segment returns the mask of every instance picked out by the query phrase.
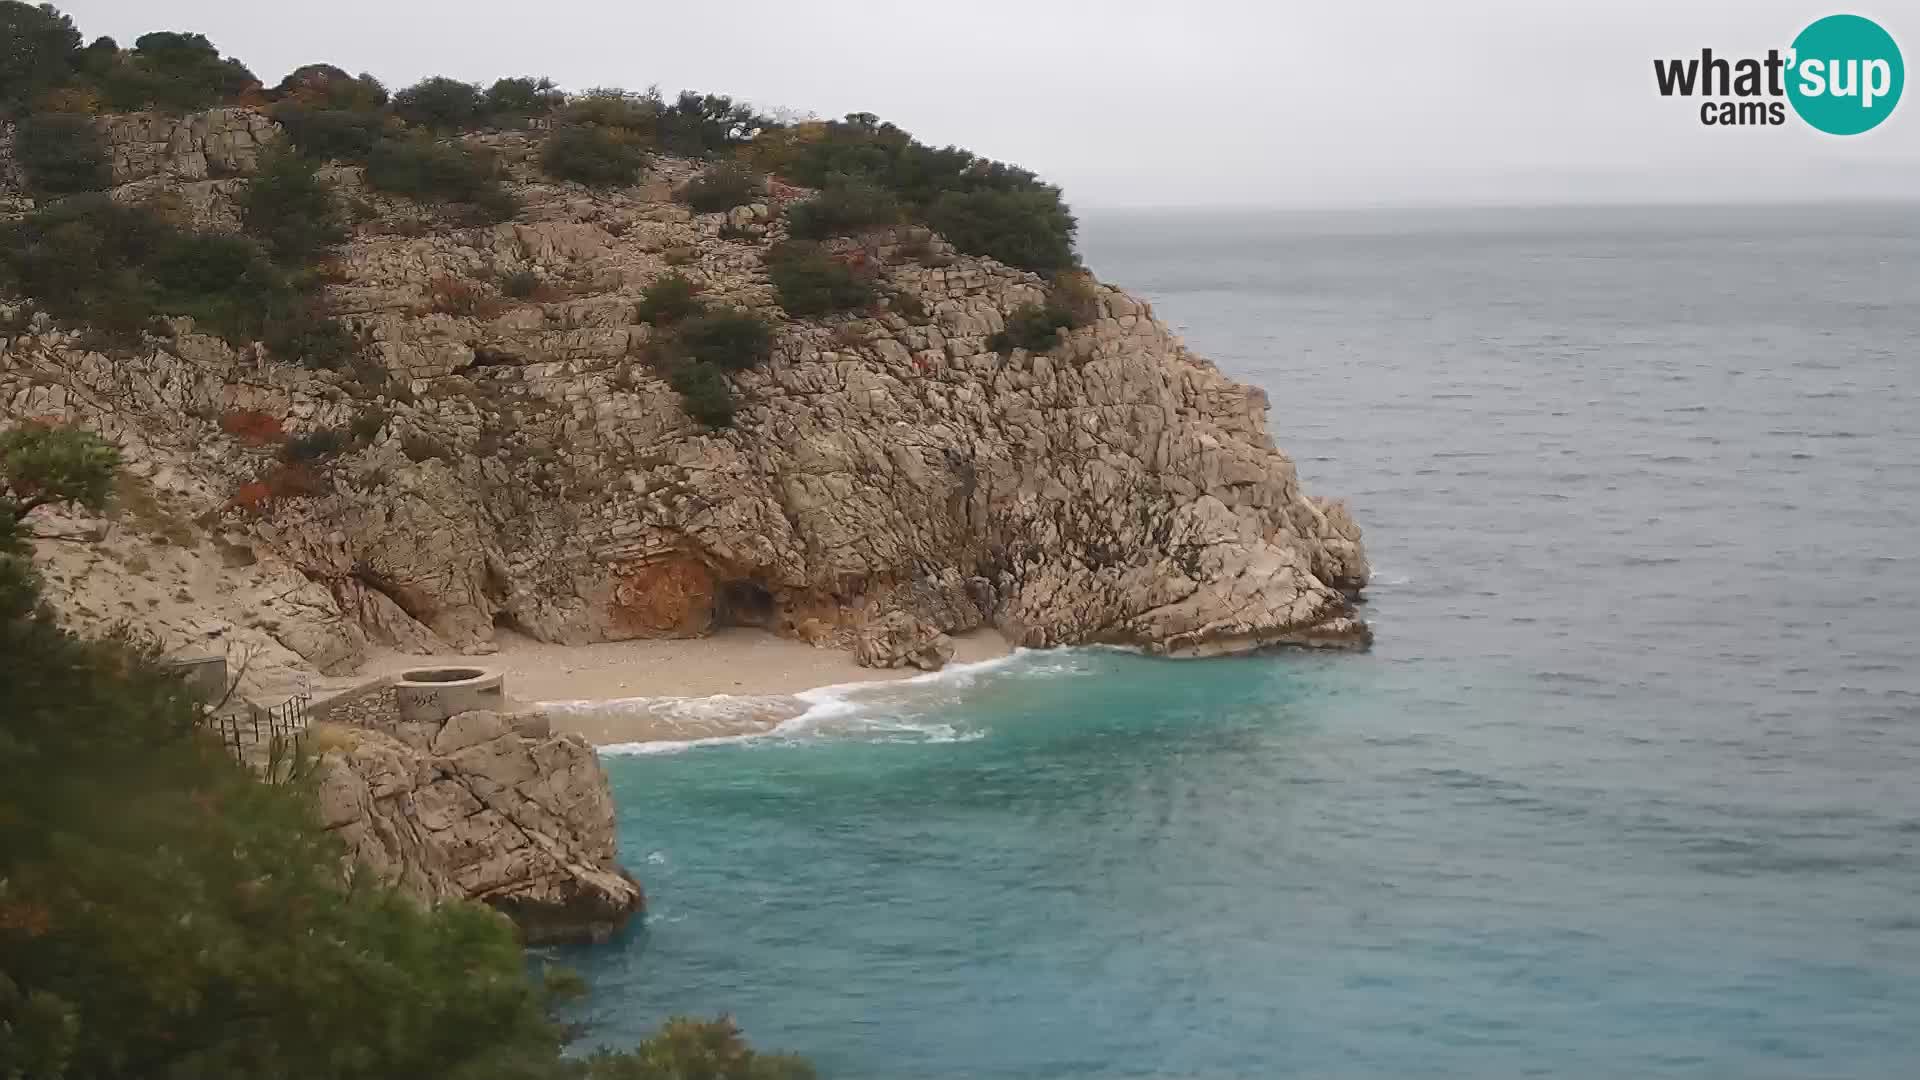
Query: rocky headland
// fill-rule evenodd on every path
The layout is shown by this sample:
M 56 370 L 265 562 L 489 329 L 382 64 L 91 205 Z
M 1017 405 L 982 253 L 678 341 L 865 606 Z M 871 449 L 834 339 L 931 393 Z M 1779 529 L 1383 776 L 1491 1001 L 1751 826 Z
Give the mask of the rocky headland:
M 926 229 L 901 225 L 831 242 L 838 257 L 874 265 L 888 292 L 875 310 L 803 320 L 784 315 L 768 282 L 766 253 L 785 234 L 784 209 L 812 192 L 775 183 L 762 200 L 721 213 L 697 214 L 672 198 L 698 164 L 661 155 L 635 186 L 597 190 L 544 178 L 535 163 L 542 131 L 467 134 L 496 155 L 522 208 L 508 223 L 476 226 L 367 187 L 353 165 L 323 171 L 361 219 L 327 268 L 326 299 L 359 336 L 361 367 L 311 371 L 173 321 L 171 338 L 111 353 L 21 307 L 0 349 L 0 421 L 73 421 L 103 432 L 124 448 L 130 470 L 118 523 L 57 522 L 42 547 L 56 603 L 76 626 L 135 620 L 178 647 L 254 652 L 256 678 L 297 671 L 350 673 L 374 650 L 485 652 L 498 627 L 555 643 L 700 636 L 722 625 L 748 625 L 855 654 L 863 664 L 938 666 L 951 633 L 991 625 L 1017 645 L 1116 643 L 1182 656 L 1279 645 L 1358 646 L 1370 634 L 1351 603 L 1368 576 L 1358 529 L 1341 504 L 1308 497 L 1265 429 L 1265 394 L 1234 382 L 1185 348 L 1143 302 L 1107 285 L 1091 288 L 1091 317 L 1048 352 L 988 347 L 1013 312 L 1046 296 L 1041 276 L 955 251 Z M 253 109 L 218 109 L 181 118 L 105 117 L 116 200 L 163 205 L 204 229 L 236 226 L 235 198 L 278 128 Z M 671 272 L 692 280 L 706 301 L 761 313 L 777 328 L 770 362 L 733 376 L 741 404 L 733 427 L 714 431 L 690 419 L 646 355 L 659 329 L 634 315 L 646 287 Z M 351 429 L 361 437 L 319 465 L 288 461 L 288 440 Z

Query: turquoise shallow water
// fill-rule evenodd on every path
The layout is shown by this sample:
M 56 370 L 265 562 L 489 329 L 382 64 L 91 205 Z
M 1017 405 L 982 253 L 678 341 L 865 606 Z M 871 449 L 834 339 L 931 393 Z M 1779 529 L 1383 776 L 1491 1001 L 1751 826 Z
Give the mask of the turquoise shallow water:
M 629 1042 L 672 1013 L 733 1012 L 758 1044 L 806 1052 L 832 1077 L 1893 1077 L 1920 1073 L 1920 375 L 1920 214 L 1907 210 L 1688 211 L 1089 219 L 1086 249 L 1101 275 L 1150 296 L 1199 350 L 1273 394 L 1273 429 L 1314 492 L 1352 496 L 1378 570 L 1368 613 L 1381 638 L 1370 655 L 1301 654 L 1177 664 L 1098 649 L 1029 655 L 911 685 L 827 694 L 791 737 L 610 760 L 626 857 L 655 904 L 647 925 L 610 947 L 562 954 L 590 977 L 586 1042 Z

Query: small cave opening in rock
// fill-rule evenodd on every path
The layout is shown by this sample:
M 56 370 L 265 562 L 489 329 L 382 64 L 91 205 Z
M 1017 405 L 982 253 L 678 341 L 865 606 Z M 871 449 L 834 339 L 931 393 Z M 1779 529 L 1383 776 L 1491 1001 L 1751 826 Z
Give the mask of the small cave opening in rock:
M 775 603 L 773 595 L 768 589 L 756 582 L 742 580 L 725 582 L 720 587 L 715 621 L 721 626 L 747 626 L 771 628 L 775 614 Z
M 495 613 L 492 619 L 492 624 L 495 632 L 504 631 L 523 635 L 524 631 L 511 612 L 503 609 Z

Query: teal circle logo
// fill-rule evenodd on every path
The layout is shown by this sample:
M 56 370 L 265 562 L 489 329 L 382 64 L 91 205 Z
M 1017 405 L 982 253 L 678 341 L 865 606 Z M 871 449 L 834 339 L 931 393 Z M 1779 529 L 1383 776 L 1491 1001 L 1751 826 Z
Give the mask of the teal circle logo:
M 1805 28 L 1793 41 L 1792 73 L 1787 90 L 1793 109 L 1811 126 L 1830 135 L 1853 135 L 1868 131 L 1884 121 L 1898 102 L 1904 85 L 1904 67 L 1899 49 L 1890 34 L 1872 20 L 1857 15 L 1845 14 L 1824 17 Z

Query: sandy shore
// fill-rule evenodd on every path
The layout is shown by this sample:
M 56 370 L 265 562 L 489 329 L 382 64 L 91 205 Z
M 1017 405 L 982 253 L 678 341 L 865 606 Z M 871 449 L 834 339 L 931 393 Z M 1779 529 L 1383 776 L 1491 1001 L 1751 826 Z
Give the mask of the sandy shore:
M 505 674 L 507 694 L 520 702 L 570 703 L 550 710 L 556 729 L 578 732 L 597 744 L 722 737 L 763 731 L 805 710 L 808 704 L 792 696 L 802 691 L 840 683 L 903 679 L 922 673 L 915 669 L 872 669 L 858 666 L 848 651 L 821 649 L 753 629 L 733 628 L 703 639 L 626 641 L 574 646 L 546 644 L 503 631 L 498 638 L 499 652 L 484 656 L 445 655 L 433 657 L 392 653 L 376 655 L 352 678 L 326 681 L 344 686 L 423 665 L 482 666 Z M 995 631 L 983 630 L 955 637 L 955 665 L 1007 655 L 1011 650 Z M 732 708 L 685 708 L 685 699 L 729 695 L 737 699 Z M 647 703 L 602 709 L 584 703 L 652 699 Z

